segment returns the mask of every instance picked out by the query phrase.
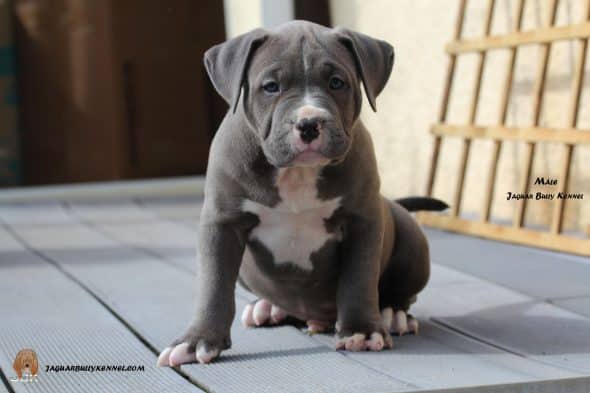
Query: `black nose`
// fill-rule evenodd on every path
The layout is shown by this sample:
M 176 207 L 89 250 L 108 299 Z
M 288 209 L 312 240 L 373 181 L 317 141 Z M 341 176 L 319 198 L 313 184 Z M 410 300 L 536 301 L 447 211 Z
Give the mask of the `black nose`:
M 300 137 L 302 141 L 306 143 L 310 143 L 319 136 L 319 130 L 321 122 L 320 118 L 304 118 L 297 123 L 296 127 L 300 132 Z

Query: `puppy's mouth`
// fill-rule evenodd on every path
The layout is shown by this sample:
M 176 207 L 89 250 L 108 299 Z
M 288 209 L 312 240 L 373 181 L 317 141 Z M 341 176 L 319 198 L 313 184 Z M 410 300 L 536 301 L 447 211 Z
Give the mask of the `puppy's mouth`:
M 327 165 L 330 161 L 330 159 L 321 153 L 318 149 L 308 145 L 305 149 L 299 151 L 295 156 L 291 162 L 289 166 L 316 166 Z

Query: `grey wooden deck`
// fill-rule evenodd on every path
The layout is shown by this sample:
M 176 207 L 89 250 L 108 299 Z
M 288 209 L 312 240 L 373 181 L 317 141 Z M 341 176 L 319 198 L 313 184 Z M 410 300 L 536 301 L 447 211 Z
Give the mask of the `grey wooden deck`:
M 233 347 L 217 362 L 206 366 L 193 364 L 176 369 L 154 367 L 157 355 L 188 323 L 193 306 L 195 255 L 194 246 L 200 199 L 196 197 L 161 197 L 69 202 L 66 198 L 25 203 L 1 202 L 0 207 L 0 353 L 0 392 L 191 392 L 380 392 L 431 391 L 478 392 L 590 392 L 590 260 L 429 230 L 434 265 L 431 281 L 412 311 L 421 321 L 421 335 L 394 338 L 394 350 L 377 353 L 350 353 L 333 351 L 333 338 L 326 335 L 309 336 L 292 326 L 244 330 L 237 321 L 233 327 Z M 11 364 L 19 348 L 32 347 L 38 354 L 41 367 L 37 383 L 9 382 L 15 375 Z M 144 365 L 144 372 L 45 372 L 45 365 Z M 236 297 L 239 309 L 253 297 L 239 288 Z

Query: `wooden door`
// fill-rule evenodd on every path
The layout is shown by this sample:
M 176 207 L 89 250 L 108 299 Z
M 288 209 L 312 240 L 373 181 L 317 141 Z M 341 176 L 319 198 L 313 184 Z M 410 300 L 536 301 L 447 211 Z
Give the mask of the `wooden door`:
M 222 2 L 198 2 L 193 0 L 159 1 L 128 0 L 114 3 L 114 27 L 117 43 L 124 88 L 126 128 L 128 140 L 131 174 L 135 177 L 176 175 L 204 173 L 211 138 L 220 120 L 223 104 L 210 87 L 203 65 L 203 53 L 212 45 L 224 40 Z
M 207 48 L 224 40 L 223 2 L 198 2 L 189 0 L 159 1 L 17 0 L 15 6 L 18 88 L 20 99 L 20 124 L 24 181 L 28 184 L 41 184 L 196 174 L 204 174 L 210 141 L 224 111 L 224 106 L 207 81 L 201 57 Z

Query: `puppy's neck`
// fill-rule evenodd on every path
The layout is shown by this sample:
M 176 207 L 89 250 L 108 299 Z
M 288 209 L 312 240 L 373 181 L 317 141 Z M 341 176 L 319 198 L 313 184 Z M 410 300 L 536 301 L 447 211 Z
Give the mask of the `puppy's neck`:
M 305 210 L 312 207 L 317 204 L 317 183 L 322 167 L 296 167 L 282 168 L 278 169 L 275 181 L 275 185 L 278 189 L 279 195 L 284 205 L 294 212 Z

